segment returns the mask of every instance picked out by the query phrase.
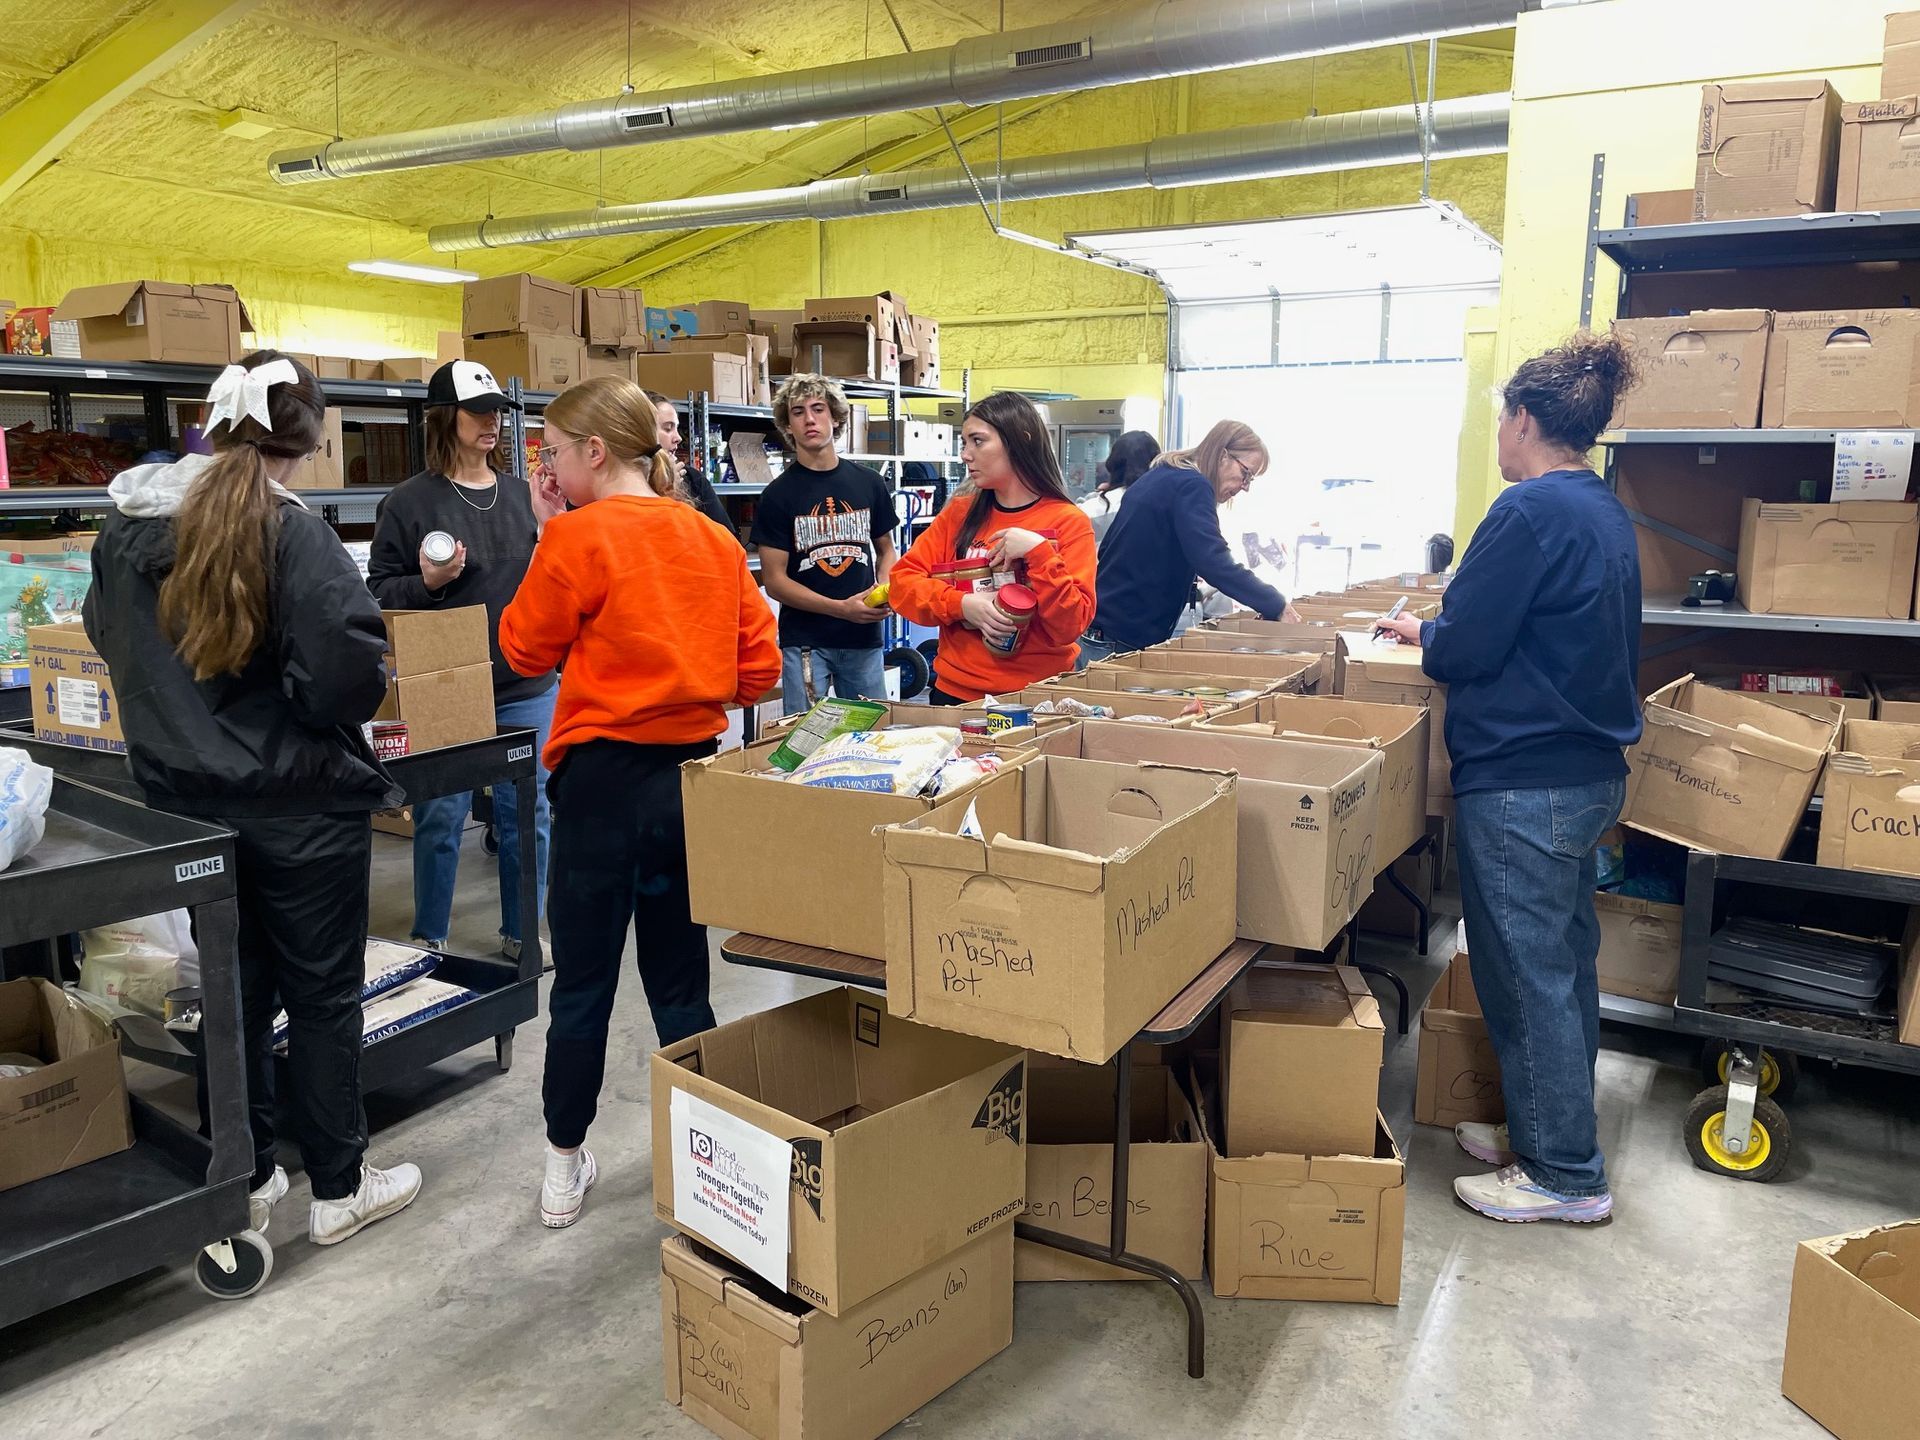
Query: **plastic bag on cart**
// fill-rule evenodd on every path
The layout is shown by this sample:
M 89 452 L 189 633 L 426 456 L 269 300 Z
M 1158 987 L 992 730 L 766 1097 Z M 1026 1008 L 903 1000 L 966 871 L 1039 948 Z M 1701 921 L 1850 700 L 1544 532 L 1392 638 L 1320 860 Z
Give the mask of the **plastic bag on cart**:
M 46 813 L 50 803 L 54 774 L 50 768 L 37 764 L 23 749 L 0 747 L 0 872 L 31 851 L 44 838 Z
M 199 985 L 199 961 L 187 911 L 178 910 L 81 931 L 82 959 L 79 988 L 160 1020 L 169 1019 L 167 1001 L 169 991 Z

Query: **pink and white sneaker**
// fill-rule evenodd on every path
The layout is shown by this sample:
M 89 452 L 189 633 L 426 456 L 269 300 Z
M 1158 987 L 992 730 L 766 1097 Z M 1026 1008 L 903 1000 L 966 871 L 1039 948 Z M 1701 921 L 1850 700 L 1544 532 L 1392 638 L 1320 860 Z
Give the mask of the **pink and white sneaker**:
M 1503 1168 L 1514 1163 L 1517 1157 L 1511 1149 L 1509 1130 L 1507 1124 L 1492 1125 L 1481 1122 L 1462 1122 L 1455 1126 L 1456 1140 L 1462 1150 L 1481 1162 Z
M 1517 1162 L 1490 1175 L 1459 1177 L 1454 1183 L 1457 1197 L 1475 1211 L 1487 1217 L 1509 1223 L 1526 1223 L 1543 1220 L 1588 1224 L 1606 1220 L 1611 1215 L 1612 1203 L 1610 1192 L 1594 1196 L 1566 1196 L 1548 1190 L 1530 1178 Z

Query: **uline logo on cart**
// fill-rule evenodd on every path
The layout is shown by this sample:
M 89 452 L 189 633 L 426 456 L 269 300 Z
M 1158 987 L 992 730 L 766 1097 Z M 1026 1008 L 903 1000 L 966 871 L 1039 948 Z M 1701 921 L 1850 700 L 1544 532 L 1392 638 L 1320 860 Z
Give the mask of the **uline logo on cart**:
M 176 883 L 180 884 L 188 881 L 224 873 L 225 869 L 224 857 L 218 855 L 179 864 L 175 868 Z
M 1021 1142 L 1025 1102 L 1024 1065 L 1023 1061 L 1015 1064 L 996 1084 L 985 1098 L 972 1123 L 972 1128 L 989 1130 L 989 1144 L 993 1135 L 1005 1136 L 1017 1144 Z
M 507 760 L 511 763 L 533 758 L 534 748 L 530 745 L 512 748 L 507 755 Z
M 792 1187 L 800 1191 L 817 1218 L 822 1218 L 823 1176 L 823 1146 L 820 1140 L 812 1138 L 795 1138 L 790 1142 L 792 1147 L 791 1178 Z

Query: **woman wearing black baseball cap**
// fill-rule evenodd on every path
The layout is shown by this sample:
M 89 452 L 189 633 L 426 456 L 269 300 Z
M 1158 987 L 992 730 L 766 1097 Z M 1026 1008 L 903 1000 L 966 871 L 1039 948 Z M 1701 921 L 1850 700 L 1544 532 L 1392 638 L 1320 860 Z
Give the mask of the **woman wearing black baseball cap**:
M 428 383 L 425 432 L 426 470 L 397 486 L 380 505 L 368 570 L 370 589 L 383 608 L 417 610 L 484 604 L 488 609 L 496 717 L 499 729 L 534 729 L 537 755 L 546 745 L 556 697 L 556 674 L 522 677 L 502 660 L 498 638 L 500 615 L 520 587 L 548 512 L 524 479 L 501 469 L 502 412 L 521 408 L 479 363 L 462 360 L 440 366 Z M 471 807 L 471 794 L 456 794 L 414 804 L 414 938 L 437 949 L 448 937 L 462 829 Z M 520 915 L 520 857 L 515 787 L 497 782 L 493 787 L 499 857 L 502 950 L 517 960 L 526 926 L 537 926 L 539 918 Z M 536 778 L 536 892 L 544 911 L 549 827 L 545 769 Z M 436 533 L 453 541 L 452 554 L 436 560 L 424 542 Z

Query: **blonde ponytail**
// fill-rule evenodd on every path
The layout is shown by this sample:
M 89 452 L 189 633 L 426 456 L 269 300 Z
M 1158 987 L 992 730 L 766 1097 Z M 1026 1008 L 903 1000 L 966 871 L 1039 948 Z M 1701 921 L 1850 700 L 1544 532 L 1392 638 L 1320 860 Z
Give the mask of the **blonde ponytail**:
M 222 451 L 187 493 L 176 520 L 177 556 L 174 568 L 160 586 L 157 613 L 160 624 L 198 681 L 241 672 L 265 636 L 268 622 L 269 556 L 277 540 L 278 508 L 260 451 L 250 444 L 238 444 Z

